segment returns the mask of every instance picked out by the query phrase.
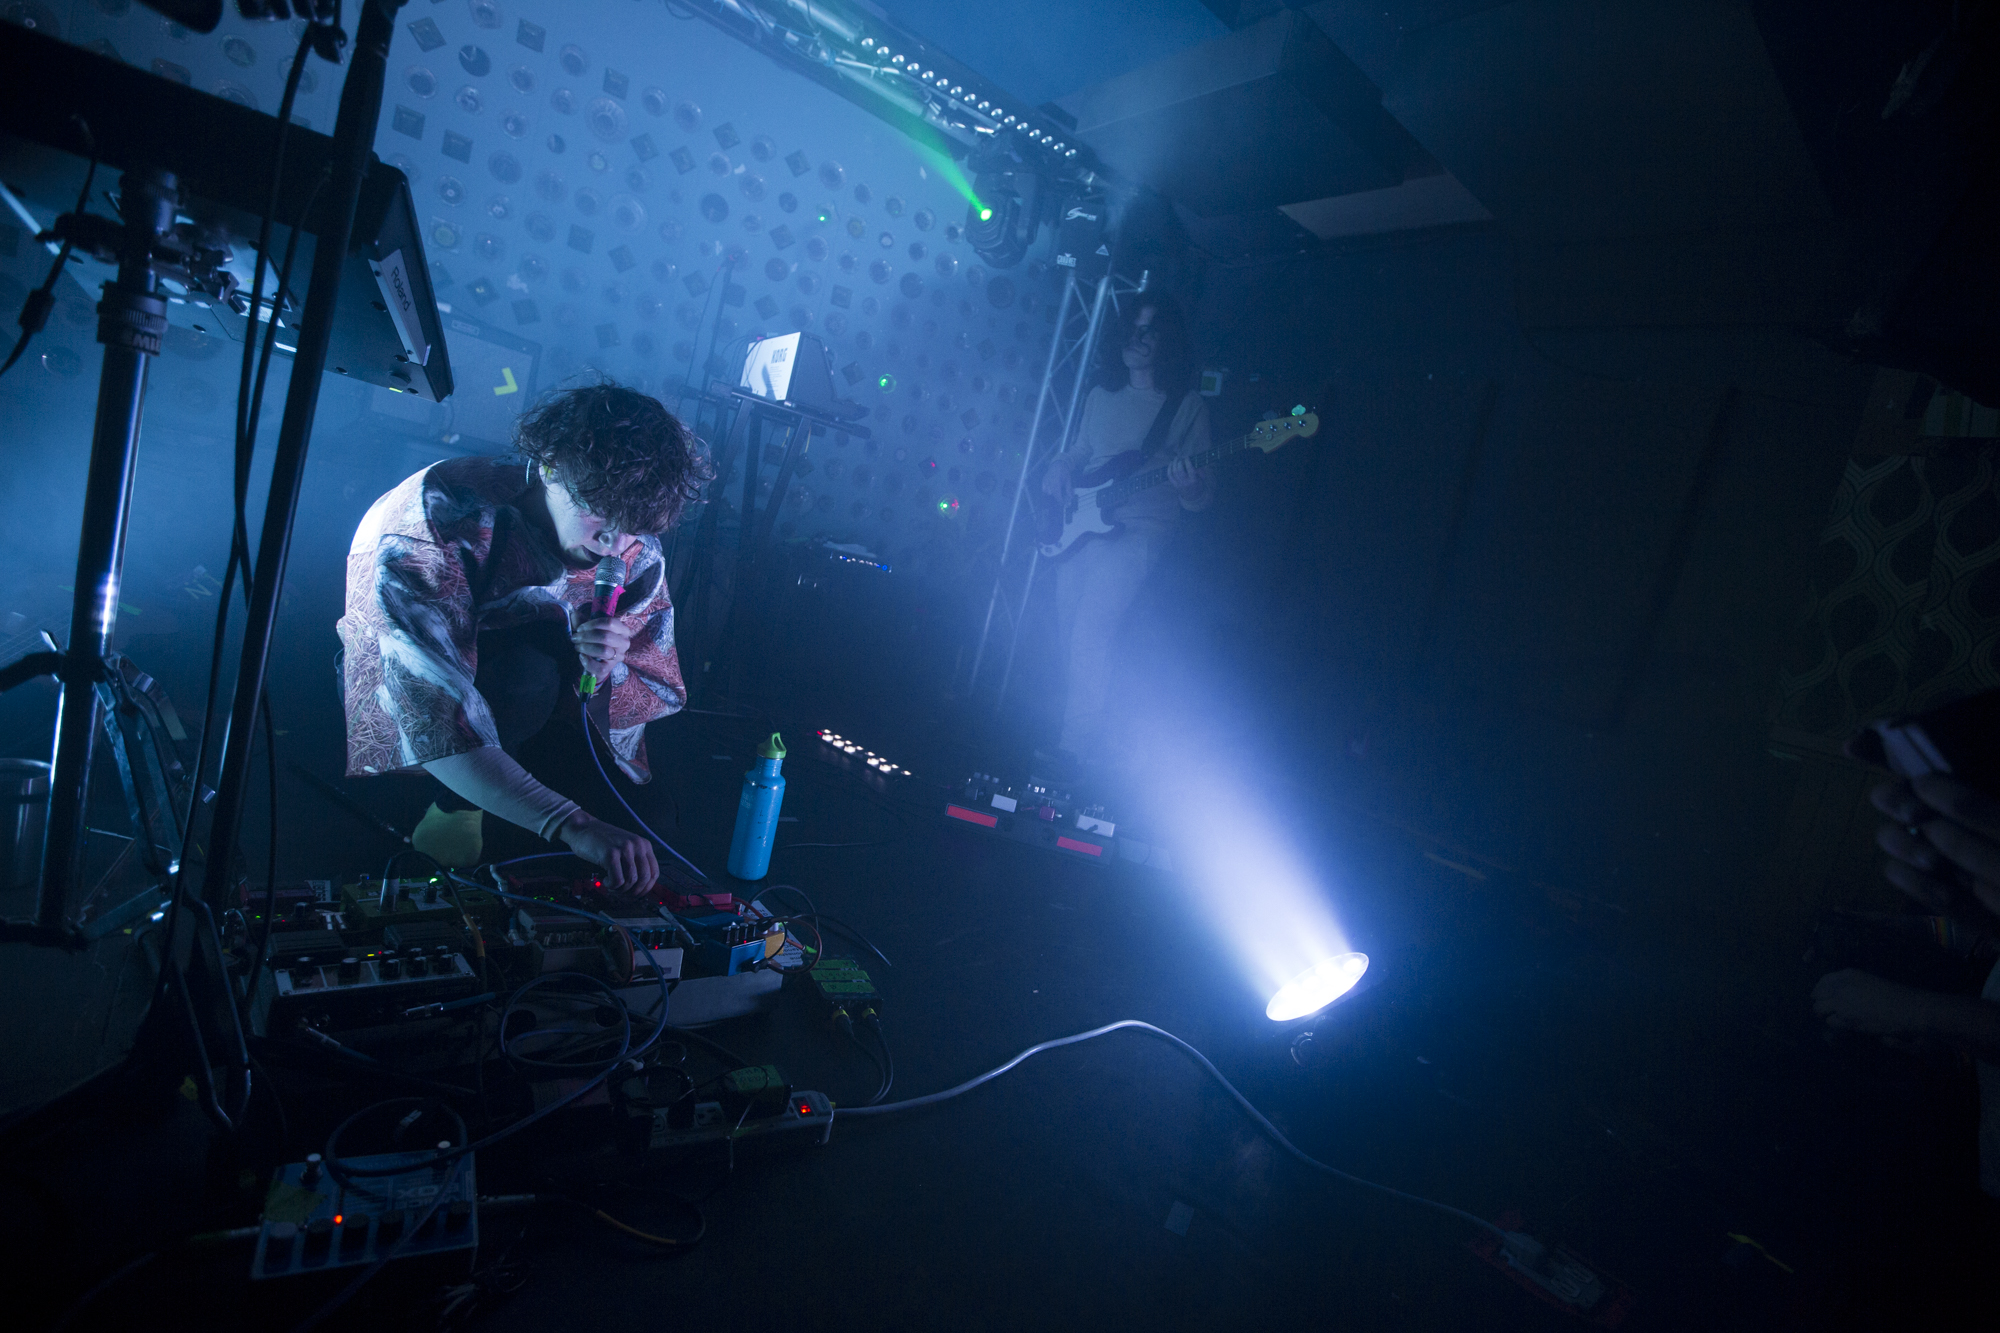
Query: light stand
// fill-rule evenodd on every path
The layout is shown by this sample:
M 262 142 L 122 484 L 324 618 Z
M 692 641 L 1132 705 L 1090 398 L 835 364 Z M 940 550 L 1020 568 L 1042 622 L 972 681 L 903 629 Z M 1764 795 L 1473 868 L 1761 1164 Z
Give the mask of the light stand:
M 55 675 L 60 688 L 48 813 L 34 919 L 24 927 L 7 927 L 6 936 L 81 948 L 89 941 L 67 923 L 70 897 L 80 878 L 96 740 L 106 722 L 102 684 L 112 677 L 107 661 L 117 615 L 141 419 L 151 358 L 158 354 L 167 325 L 165 302 L 156 289 L 163 272 L 210 294 L 226 295 L 234 281 L 220 270 L 224 252 L 206 247 L 191 228 L 176 225 L 179 183 L 171 172 L 137 166 L 125 172 L 120 187 L 118 222 L 80 210 L 59 216 L 50 235 L 66 246 L 118 265 L 118 277 L 103 288 L 97 336 L 104 349 L 78 548 L 67 650 L 32 654 L 0 671 L 0 690 L 40 675 Z

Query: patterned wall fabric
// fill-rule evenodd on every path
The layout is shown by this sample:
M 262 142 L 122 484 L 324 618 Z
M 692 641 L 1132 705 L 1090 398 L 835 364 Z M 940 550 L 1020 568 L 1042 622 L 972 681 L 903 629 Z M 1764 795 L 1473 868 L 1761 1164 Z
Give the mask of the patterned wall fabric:
M 1874 718 L 1918 711 L 1953 697 L 2000 686 L 2000 499 L 1995 496 L 2000 446 L 1968 443 L 1935 455 L 1853 459 L 1847 466 L 1822 543 L 1812 591 L 1781 674 L 1775 733 L 1789 739 L 1815 737 L 1838 744 Z

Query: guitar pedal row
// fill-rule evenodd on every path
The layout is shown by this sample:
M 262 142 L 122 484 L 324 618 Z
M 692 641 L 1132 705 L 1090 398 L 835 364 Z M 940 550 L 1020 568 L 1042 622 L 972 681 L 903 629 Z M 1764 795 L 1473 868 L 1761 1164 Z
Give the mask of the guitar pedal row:
M 1032 780 L 1016 787 L 987 772 L 971 774 L 957 797 L 946 802 L 944 815 L 961 826 L 983 830 L 1095 865 L 1106 865 L 1115 859 L 1115 824 L 1101 804 L 1083 804 L 1068 792 Z

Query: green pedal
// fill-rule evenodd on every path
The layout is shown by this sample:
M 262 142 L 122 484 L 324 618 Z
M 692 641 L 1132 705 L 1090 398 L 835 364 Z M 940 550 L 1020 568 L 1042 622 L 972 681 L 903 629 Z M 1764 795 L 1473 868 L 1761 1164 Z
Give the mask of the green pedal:
M 879 1001 L 879 994 L 868 974 L 850 958 L 827 958 L 813 966 L 808 975 L 821 999 L 836 1008 L 872 1005 Z

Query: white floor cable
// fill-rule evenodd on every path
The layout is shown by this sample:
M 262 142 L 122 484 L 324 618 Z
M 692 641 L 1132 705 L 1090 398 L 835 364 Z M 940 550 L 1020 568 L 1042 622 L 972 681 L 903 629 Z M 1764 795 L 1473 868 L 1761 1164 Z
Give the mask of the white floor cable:
M 1266 1136 L 1301 1163 L 1345 1182 L 1450 1215 L 1508 1241 L 1515 1240 L 1513 1234 L 1469 1212 L 1348 1173 L 1316 1159 L 1297 1147 L 1265 1116 L 1195 1047 L 1166 1030 L 1140 1020 L 1125 1019 L 1069 1036 L 1049 1040 L 1027 1048 L 1003 1064 L 944 1091 L 876 1106 L 838 1109 L 836 1118 L 884 1115 L 917 1109 L 959 1097 L 1006 1073 L 1038 1053 L 1087 1041 L 1121 1030 L 1134 1030 L 1163 1039 L 1193 1060 L 1226 1091 Z

